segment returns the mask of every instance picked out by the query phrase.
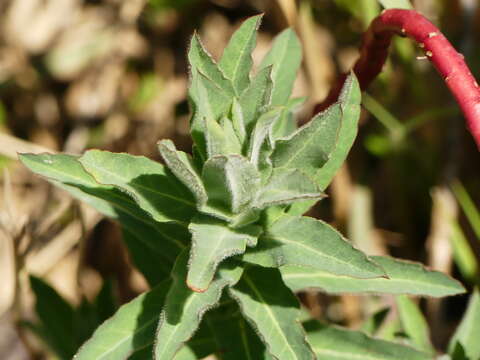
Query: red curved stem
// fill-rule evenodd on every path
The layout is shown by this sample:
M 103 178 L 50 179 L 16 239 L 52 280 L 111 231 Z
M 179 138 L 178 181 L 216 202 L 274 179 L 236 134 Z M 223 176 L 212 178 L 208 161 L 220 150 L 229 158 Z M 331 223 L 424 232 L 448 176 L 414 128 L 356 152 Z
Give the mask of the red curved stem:
M 380 72 L 386 60 L 391 40 L 394 35 L 407 36 L 417 42 L 424 50 L 426 55 L 440 74 L 456 99 L 466 119 L 467 126 L 480 150 L 480 91 L 479 86 L 466 64 L 462 55 L 458 53 L 437 27 L 420 14 L 413 10 L 391 9 L 383 11 L 381 15 L 374 19 L 364 35 L 359 59 L 355 64 L 353 70 L 359 80 L 362 90 L 366 89 Z M 337 84 L 331 91 L 326 100 L 317 106 L 316 111 L 323 109 L 337 100 L 342 85 L 347 75 L 342 75 Z

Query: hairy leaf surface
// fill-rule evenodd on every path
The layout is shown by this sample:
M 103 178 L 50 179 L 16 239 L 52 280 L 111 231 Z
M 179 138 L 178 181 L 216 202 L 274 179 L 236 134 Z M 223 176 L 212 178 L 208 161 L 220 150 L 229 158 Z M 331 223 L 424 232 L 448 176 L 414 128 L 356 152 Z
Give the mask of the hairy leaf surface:
M 371 260 L 380 265 L 384 270 L 388 278 L 362 279 L 353 278 L 346 276 L 335 275 L 326 271 L 318 271 L 311 268 L 305 268 L 294 266 L 288 266 L 281 268 L 281 270 L 285 283 L 294 291 L 310 288 L 318 288 L 328 293 L 380 293 L 405 294 L 435 297 L 439 297 L 458 294 L 464 292 L 464 289 L 460 283 L 453 279 L 439 272 L 428 270 L 420 264 L 386 257 L 376 256 L 372 256 Z
M 234 255 L 245 253 L 246 246 L 255 246 L 261 229 L 257 226 L 249 226 L 236 230 L 228 228 L 225 222 L 206 216 L 200 215 L 193 219 L 189 227 L 189 229 L 192 234 L 192 246 L 190 256 L 187 280 L 187 284 L 193 291 L 203 292 L 208 288 L 215 274 L 218 264 L 225 259 Z
M 272 47 L 263 60 L 260 66 L 261 69 L 272 65 L 272 74 L 273 84 L 271 105 L 285 105 L 291 94 L 296 75 L 301 62 L 302 54 L 301 44 L 295 33 L 292 29 L 287 29 L 275 37 Z
M 150 213 L 155 220 L 160 222 L 171 221 L 187 222 L 195 212 L 195 203 L 189 191 L 170 173 L 159 163 L 142 156 L 135 156 L 124 153 L 114 153 L 97 150 L 89 150 L 79 160 L 86 170 L 101 184 L 115 186 L 127 192 L 134 198 L 141 208 Z
M 315 322 L 305 325 L 308 331 L 308 339 L 316 355 L 318 360 L 397 360 L 401 359 L 418 360 L 432 360 L 431 356 L 403 345 L 372 338 L 361 332 L 348 330 L 340 327 L 323 325 Z
M 162 312 L 156 336 L 155 353 L 155 359 L 160 360 L 168 360 L 173 359 L 175 355 L 184 343 L 190 339 L 199 326 L 204 313 L 217 304 L 225 286 L 235 284 L 239 279 L 242 273 L 243 269 L 232 262 L 225 262 L 219 267 L 216 277 L 205 292 L 201 293 L 193 291 L 187 287 L 186 282 L 187 274 L 188 252 L 184 252 L 179 257 L 172 272 L 173 283 L 168 293 L 165 306 Z
M 230 295 L 237 300 L 244 315 L 258 332 L 262 340 L 266 345 L 269 352 L 274 358 L 285 360 L 314 359 L 314 355 L 306 339 L 306 335 L 298 319 L 300 315 L 300 309 L 297 299 L 284 285 L 277 269 L 270 269 L 259 267 L 250 267 L 245 270 L 241 279 L 237 285 L 229 289 Z
M 219 66 L 227 78 L 231 80 L 237 93 L 240 94 L 250 83 L 249 74 L 253 64 L 251 54 L 256 44 L 256 40 L 257 30 L 261 21 L 262 15 L 256 15 L 244 21 L 238 30 L 234 33 L 225 49 L 219 62 Z
M 243 256 L 243 260 L 263 266 L 274 267 L 289 265 L 307 266 L 334 274 L 347 275 L 359 278 L 373 278 L 385 276 L 383 269 L 368 259 L 366 255 L 356 249 L 336 230 L 324 222 L 308 217 L 294 217 L 286 215 L 281 217 L 266 229 L 264 234 L 260 237 L 257 247 L 249 251 Z

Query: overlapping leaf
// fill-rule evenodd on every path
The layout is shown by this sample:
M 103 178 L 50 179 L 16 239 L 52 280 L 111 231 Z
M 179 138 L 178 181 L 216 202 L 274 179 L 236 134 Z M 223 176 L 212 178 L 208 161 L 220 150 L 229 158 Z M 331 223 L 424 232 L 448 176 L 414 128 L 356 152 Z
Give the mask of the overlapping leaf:
M 82 166 L 75 156 L 59 154 L 22 154 L 20 159 L 30 170 L 45 177 L 56 185 L 64 189 L 77 198 L 89 204 L 102 213 L 119 221 L 132 237 L 127 239 L 127 244 L 133 255 L 137 254 L 138 258 L 134 257 L 134 262 L 139 264 L 142 260 L 142 253 L 147 251 L 158 259 L 155 263 L 157 267 L 158 274 L 154 277 L 146 274 L 148 280 L 156 282 L 170 273 L 171 267 L 181 250 L 184 249 L 190 237 L 186 229 L 182 229 L 179 225 L 155 222 L 149 214 L 141 209 L 130 196 L 111 186 L 98 184 L 95 180 Z
M 326 164 L 330 156 L 336 145 L 341 125 L 342 111 L 340 104 L 335 104 L 323 112 L 317 115 L 308 123 L 299 129 L 288 138 L 278 140 L 275 145 L 275 149 L 271 157 L 274 168 L 295 168 L 303 171 L 310 175 L 314 175 L 320 168 Z
M 181 151 L 177 150 L 174 144 L 171 140 L 161 140 L 158 144 L 159 151 L 168 167 L 172 172 L 193 194 L 199 207 L 203 206 L 207 200 L 207 195 L 200 176 L 197 172 L 189 155 Z
M 231 229 L 224 222 L 208 216 L 197 216 L 190 224 L 189 229 L 192 234 L 192 246 L 188 268 L 187 285 L 194 291 L 202 292 L 206 290 L 214 277 L 216 269 L 219 263 L 225 259 L 231 256 L 244 253 L 247 246 L 255 246 L 261 229 L 257 226 L 247 226 L 237 230 Z
M 316 355 L 316 359 L 321 360 L 345 360 L 349 359 L 368 360 L 397 360 L 401 359 L 418 360 L 433 360 L 431 356 L 403 345 L 372 338 L 361 332 L 344 329 L 339 327 L 320 324 L 315 322 L 305 325 L 308 332 L 308 339 Z
M 227 214 L 237 214 L 246 209 L 253 200 L 260 185 L 260 179 L 257 171 L 253 165 L 244 157 L 237 155 L 230 155 L 228 156 L 216 156 L 212 157 L 205 163 L 202 174 L 202 179 L 208 195 L 208 205 L 223 211 Z
M 89 150 L 79 160 L 88 172 L 101 184 L 114 186 L 130 194 L 136 201 L 140 207 L 152 215 L 155 220 L 160 222 L 171 221 L 188 222 L 195 211 L 195 203 L 189 191 L 172 174 L 167 172 L 161 164 L 141 156 L 135 156 L 124 153 L 114 153 L 97 150 Z
M 239 283 L 229 290 L 230 295 L 237 300 L 244 315 L 257 331 L 266 345 L 269 352 L 275 359 L 290 360 L 313 360 L 315 356 L 306 340 L 306 335 L 298 320 L 300 314 L 300 310 L 298 302 L 292 293 L 284 285 L 277 269 L 270 269 L 258 267 L 250 267 L 245 270 Z
M 295 33 L 292 29 L 286 29 L 275 38 L 271 49 L 262 62 L 260 66 L 261 70 L 272 65 L 272 74 L 273 86 L 271 100 L 271 105 L 285 105 L 290 97 L 297 72 L 301 62 L 302 54 L 301 44 Z
M 194 292 L 186 286 L 188 256 L 188 252 L 184 252 L 179 257 L 172 271 L 172 275 L 173 283 L 169 290 L 156 334 L 156 341 L 154 351 L 155 359 L 160 360 L 168 360 L 173 359 L 175 355 L 184 343 L 191 338 L 194 332 L 196 331 L 205 312 L 217 304 L 225 286 L 235 284 L 241 276 L 243 269 L 232 262 L 229 263 L 225 262 L 219 267 L 216 278 L 212 282 L 207 290 L 204 293 Z
M 306 266 L 331 273 L 352 276 L 358 278 L 374 278 L 386 276 L 383 269 L 371 261 L 361 252 L 344 239 L 340 233 L 324 222 L 308 217 L 294 217 L 286 215 L 281 217 L 266 229 L 264 234 L 260 237 L 257 247 L 249 251 L 243 256 L 243 260 L 263 266 L 276 267 L 291 265 Z
M 428 324 L 426 320 L 417 305 L 405 295 L 396 296 L 396 302 L 401 323 L 406 334 L 411 340 L 413 344 L 412 345 L 419 350 L 432 355 L 435 355 L 435 350 L 431 342 Z
M 241 93 L 250 83 L 249 75 L 253 62 L 251 56 L 251 54 L 256 44 L 256 36 L 258 27 L 259 27 L 262 15 L 258 15 L 245 20 L 237 31 L 233 35 L 224 51 L 222 56 L 219 62 L 219 66 L 227 78 L 231 80 L 237 93 Z
M 480 342 L 478 336 L 480 332 L 480 293 L 478 289 L 475 289 L 470 299 L 465 313 L 460 324 L 457 329 L 449 344 L 448 350 L 455 360 L 457 357 L 463 359 L 463 356 L 469 359 L 476 359 L 480 358 Z
M 293 291 L 297 291 L 309 288 L 318 288 L 328 293 L 380 293 L 405 294 L 435 297 L 439 297 L 458 294 L 464 292 L 463 286 L 455 280 L 439 272 L 427 270 L 421 264 L 404 261 L 387 257 L 372 256 L 371 260 L 380 265 L 384 270 L 387 277 L 383 278 L 367 279 L 361 279 L 344 276 L 335 275 L 327 271 L 319 271 L 309 268 L 294 266 L 288 266 L 281 268 L 282 275 L 285 282 Z

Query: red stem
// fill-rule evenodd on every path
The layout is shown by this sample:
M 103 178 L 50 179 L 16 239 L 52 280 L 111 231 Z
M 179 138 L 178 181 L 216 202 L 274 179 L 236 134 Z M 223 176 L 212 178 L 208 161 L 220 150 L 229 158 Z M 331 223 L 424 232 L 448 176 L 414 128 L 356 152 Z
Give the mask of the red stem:
M 394 35 L 407 36 L 415 41 L 424 49 L 426 56 L 432 63 L 444 80 L 460 106 L 466 119 L 467 126 L 480 150 L 480 88 L 465 62 L 463 56 L 457 52 L 443 34 L 429 21 L 425 17 L 413 10 L 391 9 L 383 11 L 381 15 L 374 19 L 364 35 L 359 58 L 355 64 L 353 70 L 359 80 L 361 89 L 365 90 L 380 72 L 386 60 L 391 40 Z M 344 73 L 333 88 L 325 101 L 317 106 L 315 110 L 317 112 L 325 108 L 337 100 L 346 76 Z

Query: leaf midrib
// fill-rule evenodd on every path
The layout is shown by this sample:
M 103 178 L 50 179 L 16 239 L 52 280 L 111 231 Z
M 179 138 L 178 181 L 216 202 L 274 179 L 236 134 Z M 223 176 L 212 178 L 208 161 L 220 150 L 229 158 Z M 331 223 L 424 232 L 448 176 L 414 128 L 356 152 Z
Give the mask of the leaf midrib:
M 360 268 L 351 263 L 347 262 L 340 258 L 337 258 L 331 255 L 323 253 L 301 242 L 289 240 L 285 238 L 276 236 L 268 235 L 262 238 L 272 240 L 277 240 L 282 243 L 293 244 L 311 251 L 319 255 L 320 256 L 336 262 L 347 266 L 352 269 L 356 269 L 357 270 L 365 273 L 367 271 Z M 301 266 L 304 265 L 297 262 L 292 262 L 284 265 L 294 265 Z M 288 258 L 287 253 L 283 251 L 284 257 Z M 375 276 L 375 273 L 371 271 L 367 272 Z M 380 274 L 378 274 L 378 278 L 382 278 Z M 355 249 L 352 247 L 353 251 Z
M 181 202 L 194 208 L 195 208 L 195 203 L 192 202 L 185 199 L 174 196 L 167 193 L 163 193 L 149 187 L 143 185 L 137 182 L 135 185 L 137 187 L 145 190 L 153 194 L 155 194 L 161 197 L 169 198 L 176 201 Z M 135 189 L 135 187 L 129 184 L 126 179 L 118 175 L 118 173 L 111 172 L 103 167 L 99 167 L 94 164 L 89 163 L 89 167 L 90 166 L 99 171 L 102 172 L 102 171 L 108 175 L 112 176 L 133 189 Z M 108 185 L 117 186 L 121 185 L 110 184 L 106 184 Z M 98 181 L 102 184 L 103 182 Z
M 139 221 L 151 226 L 164 237 L 171 240 L 176 244 L 182 249 L 184 249 L 185 245 L 174 238 L 166 235 L 160 231 L 158 229 L 155 222 L 146 221 L 147 217 L 140 217 L 129 210 L 123 207 L 122 205 L 102 199 L 102 200 L 106 201 L 113 206 L 123 211 Z M 81 177 L 77 177 L 72 175 L 68 173 L 59 171 L 55 168 L 44 166 L 42 162 L 36 162 L 50 171 L 62 175 L 67 174 L 73 181 L 77 180 L 77 184 L 89 187 L 93 185 L 84 181 Z M 133 205 L 138 206 L 134 201 L 129 198 L 122 198 L 113 192 L 108 192 L 108 196 L 115 198 L 120 199 L 121 202 L 126 202 Z M 41 175 L 53 181 L 62 183 L 68 186 L 75 187 L 75 185 L 64 182 L 45 175 Z M 104 191 L 108 191 L 107 189 L 97 188 L 99 190 Z M 184 225 L 184 223 L 178 222 L 180 224 Z
M 389 279 L 378 277 L 380 278 L 369 278 L 361 279 L 350 277 L 346 275 L 338 275 L 332 274 L 325 272 L 319 273 L 317 272 L 313 273 L 311 272 L 307 274 L 297 274 L 299 273 L 291 274 L 284 274 L 281 276 L 285 279 L 312 278 L 328 278 L 335 279 L 340 276 L 348 279 L 345 280 L 349 280 L 356 281 L 354 280 L 369 281 L 375 281 L 388 282 L 403 283 L 412 284 L 418 287 L 420 285 L 426 285 L 430 287 L 435 288 L 447 290 L 453 290 L 454 288 L 441 285 L 438 285 L 427 282 L 412 282 L 411 279 L 407 279 L 389 278 Z
M 244 278 L 245 282 L 249 285 L 252 290 L 259 299 L 263 305 L 272 320 L 273 323 L 279 332 L 281 337 L 284 341 L 284 347 L 288 348 L 290 353 L 294 356 L 294 358 L 298 359 L 298 358 L 295 353 L 284 333 L 281 327 L 271 309 L 268 305 L 263 296 L 258 290 L 247 274 L 244 274 Z

